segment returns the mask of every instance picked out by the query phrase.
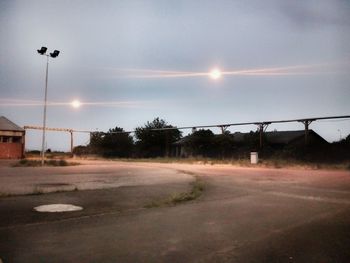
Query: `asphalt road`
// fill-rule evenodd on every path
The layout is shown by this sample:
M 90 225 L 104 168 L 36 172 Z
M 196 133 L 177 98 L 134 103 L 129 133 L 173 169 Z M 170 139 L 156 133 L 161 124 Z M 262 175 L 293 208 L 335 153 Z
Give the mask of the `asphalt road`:
M 12 168 L 0 167 L 1 182 L 17 181 L 19 186 L 1 186 L 10 192 L 25 185 L 27 190 L 31 187 L 44 182 L 68 183 L 83 187 L 89 181 L 89 189 L 93 188 L 93 181 L 97 181 L 97 190 L 74 191 L 57 193 L 4 197 L 0 198 L 0 257 L 4 263 L 13 262 L 321 262 L 350 262 L 350 173 L 346 171 L 331 171 L 240 168 L 229 166 L 205 165 L 118 163 L 110 162 L 64 168 Z M 204 191 L 198 199 L 173 206 L 145 208 L 151 201 L 163 199 L 174 193 L 188 192 L 196 176 L 205 183 Z M 85 210 L 65 213 L 40 213 L 32 211 L 34 206 L 52 203 L 68 203 L 82 206 Z M 19 181 L 28 173 L 32 180 Z M 105 180 L 103 184 L 98 180 L 99 176 Z

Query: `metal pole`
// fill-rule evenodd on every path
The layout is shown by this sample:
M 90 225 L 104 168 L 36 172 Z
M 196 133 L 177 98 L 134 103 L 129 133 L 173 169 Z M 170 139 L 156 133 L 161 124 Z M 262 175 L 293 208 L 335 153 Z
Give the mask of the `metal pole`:
M 308 119 L 310 120 L 306 120 L 300 121 L 304 124 L 305 130 L 305 144 L 306 146 L 309 142 L 309 125 L 315 120 L 313 119 Z
M 41 165 L 43 166 L 44 165 L 45 153 L 45 146 L 46 120 L 47 101 L 47 97 L 48 81 L 48 74 L 49 56 L 47 55 L 46 54 L 47 58 L 46 71 L 45 88 L 44 106 L 43 117 L 43 126 L 42 143 L 41 161 Z
M 309 129 L 309 124 L 310 124 L 308 120 L 304 122 L 305 128 L 305 145 L 309 144 L 308 143 L 308 139 Z
M 259 142 L 260 148 L 261 150 L 263 146 L 263 134 L 264 124 L 260 124 L 259 126 L 260 144 Z
M 73 157 L 73 131 L 70 131 L 70 135 L 71 143 L 70 141 L 71 154 Z

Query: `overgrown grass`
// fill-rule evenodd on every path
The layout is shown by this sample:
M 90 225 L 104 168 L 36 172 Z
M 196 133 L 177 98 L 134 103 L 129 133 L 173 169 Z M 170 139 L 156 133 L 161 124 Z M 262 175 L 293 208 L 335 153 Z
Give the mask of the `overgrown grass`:
M 53 151 L 55 152 L 46 152 L 45 154 L 45 158 L 50 159 L 67 159 L 72 157 L 72 154 L 68 152 L 59 152 Z M 27 151 L 25 154 L 26 157 L 29 158 L 40 158 L 41 154 L 41 152 L 39 151 Z
M 310 162 L 292 159 L 274 158 L 270 158 L 268 159 L 264 159 L 260 161 L 259 162 L 258 167 L 277 168 L 277 169 L 282 168 L 310 169 L 315 170 L 323 169 L 328 170 L 349 170 L 350 166 L 349 162 L 330 163 L 324 162 Z
M 197 177 L 196 177 L 195 181 L 191 183 L 191 189 L 189 192 L 175 193 L 164 199 L 150 202 L 149 204 L 145 205 L 145 208 L 151 208 L 167 206 L 172 206 L 185 202 L 194 200 L 200 197 L 202 194 L 204 190 L 204 182 Z
M 72 166 L 79 165 L 79 163 L 73 162 L 67 162 L 66 160 L 62 159 L 58 160 L 45 160 L 44 163 L 45 166 L 56 166 L 54 167 L 61 166 Z M 22 159 L 17 163 L 12 166 L 17 167 L 37 167 L 41 166 L 41 162 L 40 160 L 36 160 Z

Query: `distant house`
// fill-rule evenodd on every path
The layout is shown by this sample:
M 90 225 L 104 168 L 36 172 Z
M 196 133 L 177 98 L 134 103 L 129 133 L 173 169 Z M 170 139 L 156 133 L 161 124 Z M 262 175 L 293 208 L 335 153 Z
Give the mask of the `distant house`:
M 304 145 L 306 141 L 305 136 L 305 130 L 297 130 L 293 131 L 278 131 L 264 132 L 264 143 L 277 150 L 282 149 L 286 146 L 299 146 Z M 175 142 L 173 145 L 175 156 L 180 157 L 186 157 L 190 155 L 188 149 L 186 149 L 186 144 L 189 140 L 189 136 L 187 136 Z M 238 148 L 243 147 L 249 147 L 247 140 L 248 137 L 251 136 L 251 133 L 246 133 L 236 132 L 228 136 L 232 136 L 232 140 Z M 328 142 L 318 134 L 312 130 L 308 130 L 307 143 L 311 145 L 315 145 L 328 144 Z M 234 149 L 231 150 L 234 151 Z
M 275 148 L 282 148 L 288 145 L 296 145 L 294 146 L 304 145 L 306 141 L 305 138 L 305 130 L 295 130 L 293 131 L 276 131 L 264 132 L 264 138 L 266 141 L 266 143 Z M 328 142 L 322 137 L 313 130 L 308 130 L 307 140 L 308 144 L 328 144 Z M 243 133 L 237 132 L 232 134 L 235 142 L 240 143 L 244 143 L 245 137 L 248 133 Z
M 25 143 L 25 130 L 17 125 L 6 118 L 0 115 L 0 159 L 18 159 L 24 157 Z

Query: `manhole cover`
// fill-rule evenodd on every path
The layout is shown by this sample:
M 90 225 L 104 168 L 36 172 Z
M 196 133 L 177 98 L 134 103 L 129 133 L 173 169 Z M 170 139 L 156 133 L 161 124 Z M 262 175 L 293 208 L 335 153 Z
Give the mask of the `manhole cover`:
M 79 206 L 77 206 L 70 204 L 51 204 L 47 205 L 43 205 L 35 207 L 34 208 L 35 211 L 40 212 L 69 212 L 83 210 L 83 208 Z

